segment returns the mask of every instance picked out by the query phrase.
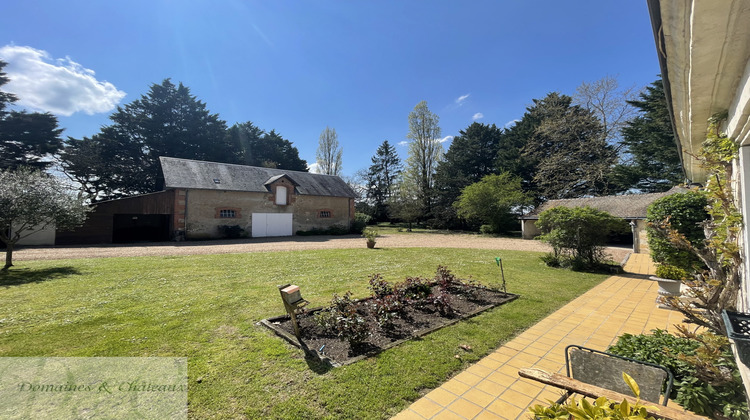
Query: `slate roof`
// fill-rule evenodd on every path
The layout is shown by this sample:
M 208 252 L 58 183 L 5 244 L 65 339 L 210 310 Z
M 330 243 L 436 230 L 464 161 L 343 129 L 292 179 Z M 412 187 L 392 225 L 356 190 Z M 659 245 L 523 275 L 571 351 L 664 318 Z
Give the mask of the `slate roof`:
M 605 211 L 614 216 L 626 219 L 645 219 L 647 214 L 647 207 L 657 199 L 676 193 L 680 193 L 688 191 L 686 188 L 678 187 L 674 187 L 666 192 L 657 193 L 624 195 L 582 198 L 552 200 L 545 202 L 528 215 L 522 217 L 522 219 L 529 219 L 536 220 L 541 212 L 554 207 L 563 206 L 571 208 L 588 206 L 598 210 Z
M 266 185 L 270 179 L 278 179 L 285 175 L 295 184 L 297 193 L 301 195 L 308 195 L 342 197 L 354 198 L 355 193 L 340 177 L 334 176 L 295 171 L 211 162 L 165 157 L 159 157 L 165 181 L 165 188 L 203 189 L 214 190 L 256 192 L 270 192 Z

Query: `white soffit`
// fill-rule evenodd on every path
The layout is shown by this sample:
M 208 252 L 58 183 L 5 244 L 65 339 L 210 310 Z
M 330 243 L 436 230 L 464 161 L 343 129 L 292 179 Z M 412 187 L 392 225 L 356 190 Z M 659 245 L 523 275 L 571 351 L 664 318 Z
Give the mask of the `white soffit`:
M 750 57 L 750 0 L 666 0 L 660 2 L 664 45 L 659 47 L 666 56 L 667 73 L 671 88 L 672 103 L 676 129 L 683 148 L 683 160 L 687 174 L 693 181 L 700 182 L 705 179 L 705 173 L 698 165 L 695 158 L 705 137 L 709 118 L 718 112 L 729 111 L 728 132 L 730 136 L 742 142 L 747 142 L 750 89 L 750 71 L 748 65 Z

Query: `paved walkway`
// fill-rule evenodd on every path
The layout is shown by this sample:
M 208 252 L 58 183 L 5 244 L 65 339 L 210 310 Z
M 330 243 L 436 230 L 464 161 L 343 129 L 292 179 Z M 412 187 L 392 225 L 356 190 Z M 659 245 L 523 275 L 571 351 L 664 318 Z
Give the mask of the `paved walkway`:
M 623 333 L 644 334 L 655 328 L 674 330 L 673 325 L 681 322 L 682 318 L 678 312 L 657 308 L 655 303 L 658 287 L 657 283 L 634 276 L 613 276 L 544 319 L 478 362 L 415 402 L 392 420 L 417 419 L 529 419 L 528 407 L 557 399 L 561 391 L 517 376 L 519 368 L 536 367 L 551 372 L 564 373 L 564 348 L 570 344 L 578 344 L 604 351 Z M 631 254 L 625 266 L 626 272 L 636 274 L 653 274 L 653 264 L 647 254 Z

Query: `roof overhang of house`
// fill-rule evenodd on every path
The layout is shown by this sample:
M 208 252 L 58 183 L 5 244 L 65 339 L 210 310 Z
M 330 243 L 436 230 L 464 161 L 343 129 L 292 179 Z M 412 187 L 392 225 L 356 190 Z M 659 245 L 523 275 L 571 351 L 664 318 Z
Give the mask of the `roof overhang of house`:
M 273 176 L 268 179 L 264 184 L 267 188 L 269 188 L 271 184 L 283 178 L 284 179 L 288 180 L 291 184 L 295 186 L 299 186 L 300 185 L 289 176 L 289 175 L 285 174 L 281 174 L 279 175 Z
M 667 98 L 686 176 L 693 182 L 704 182 L 706 174 L 699 164 L 696 157 L 705 138 L 709 118 L 718 113 L 728 111 L 729 118 L 723 130 L 742 145 L 750 144 L 748 116 L 750 116 L 750 24 L 750 2 L 743 0 L 727 0 L 719 4 L 714 0 L 647 0 Z

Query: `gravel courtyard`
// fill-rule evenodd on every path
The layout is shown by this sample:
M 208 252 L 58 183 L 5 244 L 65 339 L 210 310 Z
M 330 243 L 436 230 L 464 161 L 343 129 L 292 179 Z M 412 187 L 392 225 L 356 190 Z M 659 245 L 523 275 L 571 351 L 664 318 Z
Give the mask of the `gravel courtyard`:
M 365 248 L 365 239 L 355 235 L 342 236 L 302 236 L 275 238 L 182 242 L 167 242 L 140 244 L 99 245 L 42 247 L 19 247 L 13 254 L 14 261 L 86 258 L 97 258 L 139 256 L 163 256 L 209 254 L 264 252 L 299 250 L 357 248 Z M 384 235 L 378 238 L 376 248 L 399 248 L 418 247 L 488 249 L 550 252 L 550 247 L 540 241 L 511 238 L 495 238 L 476 235 L 459 234 L 414 233 Z M 606 251 L 614 261 L 621 262 L 630 252 L 631 248 L 609 247 Z

